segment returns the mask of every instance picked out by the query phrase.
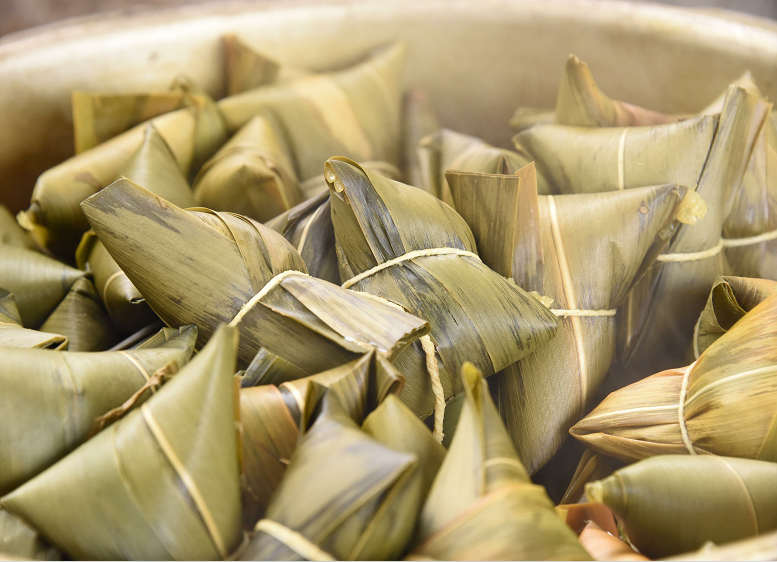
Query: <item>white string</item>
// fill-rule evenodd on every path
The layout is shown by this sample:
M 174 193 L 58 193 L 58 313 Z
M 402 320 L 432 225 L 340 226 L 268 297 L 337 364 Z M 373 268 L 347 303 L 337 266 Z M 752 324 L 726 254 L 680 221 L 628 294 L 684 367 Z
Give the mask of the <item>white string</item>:
M 618 155 L 618 186 L 619 190 L 625 190 L 625 146 L 626 136 L 629 130 L 627 126 L 623 131 L 620 137 Z
M 255 525 L 254 532 L 263 532 L 271 536 L 305 559 L 312 561 L 332 561 L 337 560 L 303 535 L 277 522 L 267 519 L 262 519 Z
M 277 286 L 286 278 L 292 276 L 301 276 L 308 277 L 308 274 L 294 270 L 286 270 L 276 275 L 267 282 L 263 288 L 244 304 L 233 319 L 229 324 L 230 327 L 235 327 L 252 308 L 265 296 L 273 289 Z
M 723 239 L 723 246 L 727 248 L 732 247 L 736 247 L 752 245 L 777 239 L 777 230 L 773 230 L 762 234 L 750 237 L 729 239 Z
M 616 315 L 617 309 L 592 310 L 578 309 L 549 309 L 553 314 L 560 317 L 611 317 Z
M 347 289 L 362 280 L 382 270 L 406 261 L 421 257 L 444 255 L 456 255 L 474 258 L 481 262 L 480 257 L 475 253 L 468 251 L 455 248 L 432 248 L 434 249 L 416 250 L 380 264 L 349 279 L 342 284 L 341 287 Z
M 656 259 L 657 262 L 682 262 L 703 260 L 714 256 L 721 252 L 724 246 L 724 242 L 722 238 L 714 247 L 699 252 L 683 253 L 672 253 L 659 255 Z

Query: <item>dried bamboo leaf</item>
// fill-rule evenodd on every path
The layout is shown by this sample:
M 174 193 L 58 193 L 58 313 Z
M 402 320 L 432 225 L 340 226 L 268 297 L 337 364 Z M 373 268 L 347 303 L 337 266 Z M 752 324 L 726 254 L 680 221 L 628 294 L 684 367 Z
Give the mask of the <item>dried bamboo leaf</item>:
M 555 122 L 555 110 L 549 109 L 530 107 L 519 107 L 512 116 L 509 122 L 510 127 L 517 133 L 536 125 L 541 124 L 550 124 Z
M 697 549 L 710 539 L 720 544 L 761 534 L 777 529 L 777 464 L 746 459 L 706 456 L 681 456 L 671 455 L 650 458 L 621 469 L 606 479 L 588 484 L 586 494 L 592 500 L 607 504 L 622 521 L 629 539 L 641 552 L 652 558 L 667 556 Z
M 461 370 L 466 397 L 454 438 L 422 511 L 410 559 L 463 560 L 481 559 L 528 560 L 584 560 L 589 558 L 572 532 L 557 515 L 543 488 L 532 484 L 512 445 L 494 404 L 490 398 L 487 385 L 481 374 L 472 364 L 466 363 Z
M 755 82 L 751 72 L 749 70 L 745 70 L 738 78 L 732 81 L 733 84 L 746 90 L 752 94 L 762 97 L 759 89 Z M 722 92 L 719 96 L 698 113 L 705 115 L 711 115 L 720 113 L 723 108 L 726 96 L 726 92 Z
M 88 269 L 92 274 L 94 283 L 102 302 L 116 327 L 122 332 L 135 332 L 159 320 L 140 293 L 98 239 L 94 232 L 90 230 L 85 233 L 76 251 L 76 263 L 80 269 Z
M 57 561 L 61 560 L 61 553 L 49 545 L 31 528 L 18 518 L 0 508 L 0 560 L 44 560 Z
M 761 536 L 732 542 L 722 546 L 717 546 L 711 541 L 706 543 L 697 551 L 670 557 L 665 559 L 676 561 L 724 561 L 753 562 L 777 559 L 777 530 Z
M 84 444 L 62 460 L 0 500 L 4 508 L 30 522 L 55 544 L 76 559 L 224 559 L 240 542 L 239 446 L 236 428 L 237 410 L 234 373 L 238 333 L 236 329 L 224 326 L 196 358 L 137 410 Z
M 405 380 L 384 357 L 372 351 L 359 358 L 342 366 L 314 375 L 279 385 L 264 385 L 240 389 L 240 399 L 243 471 L 242 476 L 244 529 L 251 530 L 264 514 L 272 494 L 279 484 L 297 443 L 300 433 L 307 429 L 326 391 L 336 395 L 351 419 L 360 424 L 389 394 L 399 395 Z
M 709 296 L 705 308 L 702 312 L 694 334 L 694 354 L 696 358 L 725 333 L 738 321 L 757 305 L 777 291 L 777 281 L 766 279 L 754 279 L 730 276 L 721 276 L 716 279 Z
M 444 453 L 429 431 L 410 410 L 392 395 L 388 396 L 367 418 L 361 428 L 345 412 L 338 398 L 325 396 L 319 418 L 301 439 L 283 479 L 267 511 L 266 518 L 258 523 L 252 540 L 239 554 L 239 559 L 260 560 L 293 560 L 312 557 L 314 552 L 320 559 L 365 560 L 392 560 L 400 555 L 411 538 L 419 510 Z M 291 531 L 297 535 L 289 538 L 287 531 Z M 400 428 L 401 435 L 391 429 Z
M 475 244 L 471 231 L 462 218 L 444 203 L 423 191 L 380 176 L 346 159 L 337 157 L 327 161 L 326 174 L 331 193 L 332 214 L 342 278 L 349 279 L 347 286 L 392 300 L 430 322 L 431 334 L 446 371 L 440 375 L 446 398 L 463 390 L 458 379 L 454 380 L 449 374 L 458 372 L 464 361 L 472 361 L 489 376 L 531 352 L 554 336 L 557 322 L 554 316 L 536 299 L 492 271 L 474 254 Z M 415 399 L 420 402 L 426 400 L 428 414 L 432 408 L 431 394 L 427 390 Z M 379 265 L 382 269 L 371 271 Z M 401 263 L 392 264 L 398 258 Z
M 113 138 L 122 133 L 138 125 L 161 115 L 186 107 L 189 102 L 187 94 L 180 91 L 169 91 L 126 93 L 93 92 L 73 91 L 72 96 L 72 107 L 75 148 L 75 153 L 79 154 Z
M 536 163 L 538 175 L 547 179 L 551 193 L 586 193 L 610 191 L 668 183 L 696 186 L 709 156 L 719 120 L 719 116 L 700 116 L 672 124 L 636 127 L 574 127 L 560 124 L 538 125 L 516 135 L 513 140 L 517 150 L 526 154 Z
M 333 154 L 345 154 L 356 159 L 385 161 L 397 166 L 400 152 L 399 146 L 401 99 L 401 77 L 406 49 L 401 43 L 382 50 L 364 62 L 335 73 L 310 75 L 285 83 L 259 88 L 221 100 L 218 104 L 231 131 L 236 131 L 257 115 L 263 115 L 269 120 L 273 129 L 282 133 L 287 152 L 293 157 L 297 177 L 302 181 L 319 175 L 324 162 Z
M 574 185 L 557 174 L 556 179 L 567 183 L 560 191 L 607 191 L 637 186 L 650 177 L 644 170 L 657 170 L 656 179 L 693 186 L 708 206 L 706 217 L 695 226 L 679 228 L 665 253 L 673 257 L 662 257 L 635 288 L 621 311 L 625 320 L 619 328 L 619 344 L 627 361 L 608 382 L 611 390 L 651 373 L 680 363 L 689 347 L 694 326 L 716 275 L 724 273 L 727 265 L 722 252 L 721 230 L 748 164 L 748 159 L 759 133 L 768 104 L 740 88 L 731 87 L 717 127 L 714 118 L 701 117 L 674 124 L 642 128 L 573 128 L 556 125 L 535 127 L 518 135 L 517 140 L 533 155 L 538 157 L 538 170 L 543 157 L 536 151 L 542 144 L 533 143 L 551 126 L 567 139 L 550 150 L 547 137 L 541 153 L 551 159 L 563 155 L 567 163 L 556 162 L 553 169 L 563 169 L 580 185 Z M 630 155 L 636 137 L 642 154 L 633 160 L 642 163 L 636 169 Z M 677 154 L 691 153 L 694 157 L 679 168 Z M 680 142 L 676 135 L 684 129 L 689 141 Z M 682 149 L 696 142 L 696 148 L 689 152 Z M 590 143 L 599 138 L 592 152 Z M 601 162 L 611 162 L 612 166 L 602 166 Z
M 303 197 L 292 163 L 283 143 L 271 126 L 270 121 L 260 115 L 252 119 L 235 134 L 201 169 L 195 181 L 194 194 L 198 204 L 215 210 L 239 213 L 261 222 L 267 221 L 301 202 Z
M 479 172 L 491 174 L 513 174 L 532 161 L 526 154 L 494 147 L 475 137 L 458 133 L 447 129 L 442 129 L 422 139 L 419 143 L 418 154 L 422 172 L 421 188 L 434 195 L 449 205 L 455 207 L 446 175 L 447 171 Z M 541 193 L 549 193 L 547 183 L 541 178 L 537 185 Z
M 40 176 L 33 191 L 30 208 L 22 214 L 24 222 L 40 246 L 62 255 L 71 256 L 83 233 L 90 227 L 79 206 L 82 201 L 117 179 L 144 142 L 147 123 L 141 124 L 50 169 Z M 149 121 L 168 146 L 184 174 L 197 172 L 199 168 L 227 139 L 222 116 L 213 101 L 189 84 L 179 83 L 174 86 L 189 94 L 189 107 L 161 115 Z
M 425 137 L 440 129 L 440 125 L 425 91 L 419 88 L 409 88 L 405 94 L 403 100 L 401 137 L 403 150 L 399 168 L 402 172 L 401 177 L 393 178 L 399 180 L 403 179 L 411 185 L 424 187 L 421 165 L 418 150 L 419 143 Z
M 227 94 L 231 96 L 249 90 L 272 83 L 277 79 L 281 66 L 275 61 L 253 50 L 237 36 L 232 34 L 222 35 L 227 88 Z
M 84 202 L 83 207 L 101 241 L 160 318 L 170 325 L 196 324 L 199 329 L 199 344 L 206 342 L 220 323 L 233 321 L 237 316 L 241 337 L 238 353 L 241 366 L 247 365 L 262 348 L 293 367 L 278 373 L 264 383 L 278 383 L 347 363 L 374 346 L 393 360 L 407 345 L 426 333 L 428 325 L 425 321 L 381 303 L 372 301 L 325 281 L 299 274 L 277 276 L 285 271 L 304 272 L 305 266 L 300 256 L 280 234 L 246 217 L 200 209 L 185 211 L 151 194 L 127 180 L 120 180 Z M 420 371 L 415 377 L 429 377 Z
M 611 99 L 598 88 L 587 64 L 571 54 L 568 58 L 560 87 L 555 110 L 555 122 L 560 124 L 585 127 L 612 127 L 654 125 L 674 122 L 683 119 L 685 115 L 667 115 L 624 102 Z
M 485 263 L 523 288 L 551 298 L 551 307 L 560 318 L 557 336 L 534 353 L 510 366 L 498 375 L 494 392 L 495 400 L 516 448 L 529 473 L 533 474 L 549 460 L 567 438 L 569 428 L 584 415 L 604 380 L 615 356 L 617 316 L 615 312 L 628 293 L 667 245 L 677 225 L 676 217 L 688 189 L 670 185 L 634 189 L 623 192 L 538 197 L 534 167 L 533 163 L 513 175 L 496 175 L 455 172 L 447 174 L 456 207 L 470 226 Z
M 96 418 L 122 403 L 145 384 L 153 372 L 172 362 L 182 367 L 191 355 L 196 337 L 196 328 L 189 327 L 178 330 L 168 329 L 141 348 L 132 351 L 91 353 L 25 349 L 4 349 L 0 372 L 3 391 L 0 395 L 0 410 L 8 421 L 0 426 L 0 455 L 3 459 L 0 469 L 0 494 L 10 491 L 49 466 L 85 441 Z
M 585 418 L 572 428 L 571 433 L 591 447 L 608 455 L 631 461 L 655 455 L 701 453 L 777 461 L 777 294 L 773 294 L 754 308 L 716 341 L 710 345 L 695 363 L 687 368 L 665 371 L 635 383 L 611 394 Z
M 63 298 L 76 280 L 84 276 L 84 272 L 75 269 L 42 254 L 28 249 L 5 245 L 0 245 L 0 286 L 13 293 L 23 325 L 32 328 L 37 328 Z
M 335 238 L 331 215 L 331 206 L 329 200 L 329 193 L 324 182 L 325 190 L 320 194 L 297 205 L 291 209 L 264 224 L 279 233 L 298 251 L 304 262 L 310 275 L 338 284 L 341 282 L 337 259 Z
M 101 303 L 92 283 L 87 278 L 81 278 L 74 283 L 69 292 L 41 326 L 42 331 L 66 336 L 69 340 L 68 351 L 104 351 L 113 345 L 118 339 L 109 318 Z
M 7 245 L 25 248 L 32 250 L 37 250 L 37 246 L 31 236 L 18 224 L 16 219 L 5 206 L 0 205 L 0 245 Z
M 617 534 L 613 534 L 600 528 L 595 522 L 591 521 L 579 535 L 579 539 L 582 545 L 595 561 L 646 561 L 650 559 L 633 550 L 630 546 L 618 538 Z
M 68 346 L 68 338 L 62 335 L 42 332 L 24 328 L 19 313 L 13 294 L 4 289 L 0 288 L 0 347 L 26 348 L 30 349 L 35 348 L 61 350 L 66 350 Z

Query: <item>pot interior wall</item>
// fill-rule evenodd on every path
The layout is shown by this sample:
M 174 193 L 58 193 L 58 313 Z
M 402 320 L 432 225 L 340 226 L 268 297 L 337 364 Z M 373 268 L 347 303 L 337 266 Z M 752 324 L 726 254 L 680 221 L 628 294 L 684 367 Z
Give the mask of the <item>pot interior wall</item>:
M 73 154 L 70 94 L 74 89 L 110 91 L 164 89 L 178 73 L 189 75 L 214 95 L 222 95 L 224 84 L 220 36 L 228 31 L 283 62 L 320 70 L 350 64 L 376 46 L 402 38 L 410 47 L 406 82 L 425 89 L 443 125 L 509 147 L 511 134 L 506 122 L 519 104 L 552 108 L 564 61 L 571 51 L 587 61 L 603 89 L 615 97 L 663 111 L 678 112 L 699 110 L 721 92 L 730 81 L 749 68 L 767 96 L 777 99 L 777 23 L 704 14 L 657 6 L 585 0 L 547 1 L 488 0 L 466 1 L 428 0 L 373 2 L 307 0 L 223 4 L 83 20 L 11 36 L 0 42 L 0 202 L 16 210 L 26 207 L 37 174 Z

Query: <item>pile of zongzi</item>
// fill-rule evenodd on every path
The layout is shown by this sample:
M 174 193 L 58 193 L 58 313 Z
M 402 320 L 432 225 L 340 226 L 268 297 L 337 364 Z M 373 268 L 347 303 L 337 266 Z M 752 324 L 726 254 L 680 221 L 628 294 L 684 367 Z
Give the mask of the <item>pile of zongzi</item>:
M 384 45 L 349 67 L 316 73 L 272 59 L 244 37 L 227 35 L 222 43 L 226 98 L 216 99 L 186 77 L 171 75 L 168 90 L 72 93 L 75 156 L 40 175 L 29 208 L 16 216 L 0 206 L 0 559 L 417 560 L 527 560 L 774 559 L 777 554 L 777 138 L 771 104 L 747 72 L 697 113 L 667 114 L 613 99 L 599 88 L 588 65 L 572 55 L 563 69 L 555 110 L 521 107 L 513 114 L 514 146 L 499 146 L 440 125 L 431 96 L 404 86 L 405 44 Z

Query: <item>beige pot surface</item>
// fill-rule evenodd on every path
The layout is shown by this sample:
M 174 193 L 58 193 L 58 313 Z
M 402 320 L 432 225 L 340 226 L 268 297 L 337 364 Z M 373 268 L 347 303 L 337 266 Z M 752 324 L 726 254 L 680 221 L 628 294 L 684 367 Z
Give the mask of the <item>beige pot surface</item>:
M 37 174 L 73 154 L 69 93 L 77 88 L 112 91 L 166 88 L 176 74 L 186 73 L 215 95 L 222 95 L 224 80 L 219 37 L 231 31 L 256 48 L 286 63 L 324 70 L 353 62 L 373 47 L 398 39 L 407 40 L 410 50 L 406 82 L 425 89 L 444 125 L 508 147 L 511 134 L 506 122 L 518 105 L 553 107 L 565 57 L 572 51 L 588 63 L 602 88 L 614 97 L 659 110 L 671 112 L 696 111 L 708 103 L 745 69 L 750 69 L 766 95 L 777 100 L 777 22 L 649 5 L 592 0 L 344 0 L 318 1 L 278 0 L 228 3 L 83 19 L 13 35 L 0 41 L 0 201 L 17 210 L 26 206 Z

